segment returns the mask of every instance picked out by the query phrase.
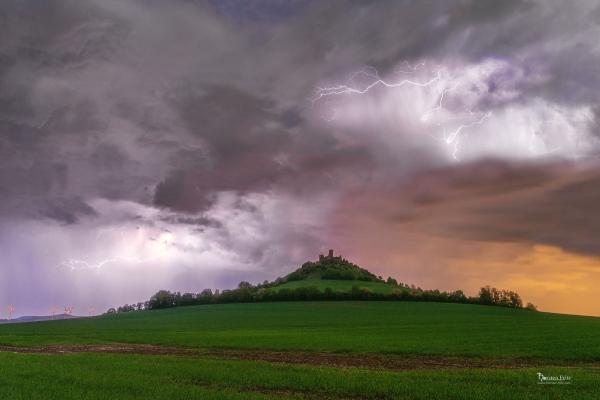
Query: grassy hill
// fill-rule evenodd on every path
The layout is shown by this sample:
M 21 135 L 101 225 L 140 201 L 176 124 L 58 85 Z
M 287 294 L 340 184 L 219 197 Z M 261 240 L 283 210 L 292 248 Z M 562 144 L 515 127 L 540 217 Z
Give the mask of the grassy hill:
M 322 291 L 328 288 L 336 292 L 350 292 L 354 286 L 361 288 L 366 288 L 370 290 L 374 293 L 379 293 L 390 294 L 398 286 L 388 284 L 384 282 L 363 281 L 345 280 L 326 280 L 316 277 L 313 277 L 301 280 L 284 282 L 273 287 L 275 289 L 295 289 L 301 287 L 315 287 Z
M 349 280 L 360 281 L 383 282 L 382 278 L 378 277 L 369 271 L 358 266 L 339 256 L 333 256 L 333 250 L 330 250 L 329 255 L 325 256 L 321 255 L 318 261 L 314 262 L 306 262 L 298 269 L 283 278 L 284 281 L 296 281 L 310 279 L 335 280 Z
M 477 296 L 468 296 L 461 290 L 448 292 L 435 289 L 428 290 L 398 282 L 390 277 L 386 280 L 338 256 L 334 256 L 332 249 L 327 257 L 321 255 L 317 262 L 306 262 L 298 269 L 283 278 L 278 278 L 272 282 L 265 281 L 255 285 L 245 281 L 240 282 L 236 289 L 217 291 L 206 289 L 199 293 L 183 293 L 161 290 L 156 293 L 145 303 L 139 303 L 135 306 L 127 304 L 116 309 L 109 309 L 110 314 L 135 311 L 142 309 L 161 309 L 174 307 L 211 304 L 284 301 L 352 301 L 356 300 L 387 301 L 420 301 L 492 305 L 515 308 L 523 308 L 523 302 L 519 295 L 512 291 L 486 287 L 481 288 Z M 527 303 L 526 308 L 536 310 L 534 305 Z
M 280 302 L 276 303 L 224 304 L 183 307 L 72 320 L 0 325 L 0 345 L 29 346 L 30 351 L 50 354 L 30 354 L 14 353 L 19 347 L 4 348 L 0 355 L 0 398 L 57 399 L 105 398 L 136 399 L 170 398 L 235 399 L 339 399 L 346 398 L 375 399 L 489 399 L 597 398 L 600 393 L 600 343 L 597 338 L 600 327 L 600 318 L 529 312 L 525 310 L 462 304 L 403 302 Z M 575 381 L 570 385 L 538 385 L 536 375 L 540 371 L 547 375 L 569 374 Z M 132 354 L 122 349 L 123 343 L 161 346 L 165 354 Z M 197 350 L 197 354 L 178 354 L 173 348 Z M 363 367 L 340 366 L 349 361 Z
M 398 288 L 398 284 L 388 284 L 382 278 L 375 275 L 369 271 L 354 264 L 341 257 L 334 256 L 332 250 L 328 256 L 320 256 L 319 260 L 315 262 L 306 262 L 299 268 L 281 279 L 277 284 L 272 287 L 275 289 L 295 289 L 303 287 L 313 287 L 323 291 L 328 288 L 335 292 L 350 292 L 353 287 L 365 288 L 375 293 L 391 294 L 393 290 Z

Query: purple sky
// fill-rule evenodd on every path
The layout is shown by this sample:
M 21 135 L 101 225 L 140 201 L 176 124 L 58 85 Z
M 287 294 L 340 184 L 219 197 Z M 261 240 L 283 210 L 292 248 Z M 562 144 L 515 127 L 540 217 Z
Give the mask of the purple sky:
M 74 305 L 76 314 L 144 300 L 159 289 L 200 292 L 203 288 L 228 288 L 243 280 L 257 282 L 282 276 L 331 247 L 374 272 L 428 288 L 476 290 L 485 283 L 514 290 L 546 310 L 600 315 L 595 289 L 600 282 L 600 217 L 599 112 L 600 74 L 600 8 L 596 1 L 310 1 L 4 0 L 0 8 L 0 318 L 13 303 L 17 314 L 48 314 L 53 306 Z

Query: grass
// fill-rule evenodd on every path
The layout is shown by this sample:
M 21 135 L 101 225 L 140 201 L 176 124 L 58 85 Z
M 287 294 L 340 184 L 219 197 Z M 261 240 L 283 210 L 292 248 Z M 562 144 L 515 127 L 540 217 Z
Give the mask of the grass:
M 275 286 L 274 289 L 283 289 L 281 288 L 295 289 L 301 287 L 313 286 L 319 288 L 322 292 L 327 288 L 331 289 L 335 292 L 347 292 L 351 290 L 353 286 L 357 286 L 360 288 L 367 288 L 376 293 L 391 294 L 393 290 L 399 288 L 396 286 L 381 282 L 362 281 L 352 280 L 324 280 L 317 277 L 307 279 L 298 281 L 291 281 Z
M 0 344 L 33 345 L 60 343 L 106 343 L 110 342 L 139 343 L 188 347 L 292 350 L 343 352 L 403 353 L 490 357 L 529 357 L 553 360 L 600 360 L 600 318 L 542 313 L 513 309 L 475 305 L 413 302 L 280 302 L 276 303 L 228 304 L 186 307 L 74 320 L 41 322 L 29 324 L 0 325 Z
M 297 399 L 524 399 L 567 399 L 600 398 L 600 369 L 589 365 L 563 366 L 578 361 L 600 361 L 600 318 L 538 313 L 523 310 L 460 304 L 392 302 L 282 302 L 278 303 L 229 304 L 188 307 L 61 321 L 0 325 L 0 344 L 24 345 L 106 343 L 142 343 L 185 347 L 316 351 L 366 353 L 425 354 L 491 358 L 502 357 L 529 357 L 539 360 L 539 368 L 494 369 L 490 368 L 424 369 L 400 371 L 275 363 L 252 360 L 230 360 L 207 355 L 183 356 L 81 353 L 75 354 L 48 354 L 0 353 L 0 399 Z M 538 371 L 548 375 L 568 375 L 572 377 L 571 385 L 538 385 L 536 377 Z
M 430 370 L 395 372 L 379 370 L 344 369 L 295 365 L 275 365 L 263 362 L 235 361 L 163 356 L 142 356 L 98 354 L 82 354 L 55 356 L 32 355 L 0 353 L 0 399 L 137 399 L 165 398 L 174 399 L 307 399 L 336 399 L 347 398 L 370 399 L 486 399 L 494 398 L 511 399 L 548 399 L 595 398 L 600 391 L 600 375 L 597 370 L 554 368 L 544 369 L 545 374 L 570 374 L 574 382 L 569 385 L 537 385 L 535 369 L 507 370 L 480 369 L 470 370 Z

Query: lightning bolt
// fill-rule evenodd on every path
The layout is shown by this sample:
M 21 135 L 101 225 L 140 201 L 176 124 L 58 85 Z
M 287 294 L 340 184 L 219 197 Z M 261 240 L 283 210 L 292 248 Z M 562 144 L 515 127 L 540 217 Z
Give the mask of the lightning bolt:
M 120 252 L 120 254 L 113 257 L 103 259 L 97 262 L 88 261 L 89 257 L 85 256 L 82 258 L 74 258 L 62 261 L 59 265 L 60 268 L 66 268 L 72 271 L 79 270 L 94 270 L 99 271 L 104 267 L 110 264 L 121 262 L 122 263 L 143 264 L 157 260 L 166 256 L 165 251 L 176 245 L 173 241 L 171 233 L 167 230 L 163 229 L 165 237 L 153 237 L 147 238 L 145 233 L 139 226 L 135 230 L 137 237 L 132 245 L 131 242 L 125 253 Z M 123 240 L 126 234 L 125 230 L 119 230 L 120 236 Z M 141 257 L 136 254 L 145 253 L 149 257 Z
M 158 259 L 161 257 L 158 256 L 154 257 L 147 258 L 129 257 L 116 257 L 103 260 L 95 263 L 91 262 L 81 259 L 72 259 L 66 260 L 60 263 L 60 267 L 66 268 L 71 270 L 71 271 L 88 269 L 89 270 L 101 270 L 105 266 L 109 264 L 120 262 L 132 263 L 141 264 L 150 262 Z
M 443 135 L 445 136 L 444 140 L 446 144 L 450 145 L 454 143 L 454 148 L 452 154 L 453 158 L 458 161 L 457 155 L 459 148 L 458 148 L 460 141 L 460 133 L 465 129 L 478 125 L 482 125 L 486 119 L 488 119 L 492 114 L 490 111 L 482 116 L 478 119 L 469 123 L 461 125 L 448 135 Z
M 421 62 L 414 65 L 414 66 L 410 64 L 411 63 L 407 61 L 403 61 L 402 63 L 408 70 L 408 71 L 398 68 L 394 71 L 397 73 L 413 73 L 417 71 L 418 71 L 419 67 L 425 66 L 425 62 Z
M 489 112 L 485 114 L 481 117 L 481 118 L 477 120 L 467 124 L 461 125 L 454 131 L 448 135 L 447 135 L 445 139 L 447 144 L 450 144 L 455 141 L 457 137 L 461 132 L 462 130 L 476 125 L 480 125 L 488 118 L 493 114 Z
M 318 87 L 317 90 L 316 96 L 311 99 L 312 103 L 314 104 L 325 97 L 348 94 L 361 95 L 365 94 L 375 87 L 380 85 L 389 88 L 396 88 L 408 85 L 419 87 L 427 87 L 441 80 L 441 70 L 437 72 L 436 76 L 425 82 L 420 82 L 408 79 L 405 79 L 398 82 L 388 82 L 379 77 L 377 70 L 371 67 L 366 67 L 350 75 L 345 84 L 331 86 L 329 87 Z M 374 79 L 369 85 L 362 89 L 352 86 L 352 82 L 361 74 Z
M 445 89 L 441 92 L 437 105 L 433 108 L 429 110 L 422 114 L 420 118 L 421 122 L 427 122 L 432 115 L 439 111 L 443 108 L 442 104 L 445 96 L 450 92 L 454 90 L 458 87 L 458 84 L 456 84 L 451 87 Z
M 311 100 L 313 105 L 320 100 L 329 96 L 348 95 L 365 95 L 372 89 L 378 86 L 383 86 L 387 88 L 398 88 L 407 85 L 424 88 L 432 85 L 438 82 L 442 82 L 442 69 L 439 69 L 434 77 L 426 81 L 421 82 L 414 80 L 406 79 L 396 82 L 389 82 L 381 78 L 377 70 L 372 67 L 366 67 L 351 74 L 343 84 L 326 87 L 317 87 L 316 94 Z M 461 136 L 463 130 L 482 124 L 493 114 L 489 112 L 482 115 L 478 118 L 470 122 L 462 124 L 448 134 L 445 126 L 442 133 L 442 138 L 434 138 L 440 140 L 448 146 L 452 146 L 452 156 L 454 160 L 458 161 L 458 154 Z M 453 83 L 449 86 L 444 88 L 440 93 L 434 107 L 424 112 L 420 116 L 420 121 L 424 123 L 428 122 L 433 115 L 444 108 L 443 103 L 448 94 L 456 89 L 460 83 Z M 359 76 L 365 76 L 371 79 L 371 82 L 363 88 L 352 85 Z M 426 63 L 420 63 L 413 66 L 406 62 L 402 63 L 407 66 L 408 71 L 403 70 L 397 71 L 403 73 L 413 73 Z M 335 119 L 337 113 L 334 109 L 331 117 L 326 119 L 329 123 Z M 469 114 L 473 115 L 473 112 L 469 110 Z

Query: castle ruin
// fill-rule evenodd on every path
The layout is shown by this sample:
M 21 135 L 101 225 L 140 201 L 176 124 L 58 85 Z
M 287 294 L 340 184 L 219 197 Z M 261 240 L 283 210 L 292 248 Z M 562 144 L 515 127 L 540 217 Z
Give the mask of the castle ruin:
M 328 260 L 342 260 L 342 257 L 340 256 L 334 256 L 334 251 L 333 249 L 329 249 L 328 255 L 326 256 L 322 254 L 319 255 L 319 262 L 322 262 Z

